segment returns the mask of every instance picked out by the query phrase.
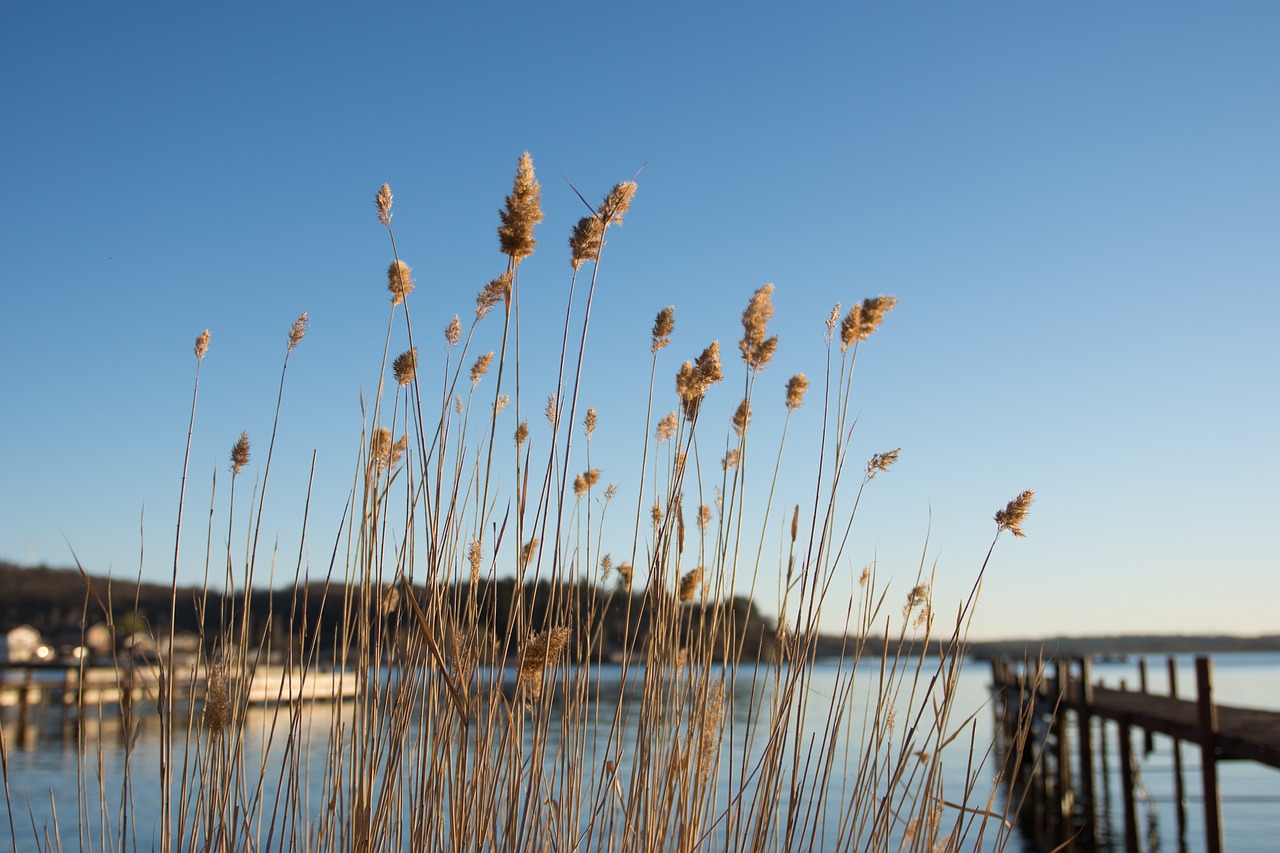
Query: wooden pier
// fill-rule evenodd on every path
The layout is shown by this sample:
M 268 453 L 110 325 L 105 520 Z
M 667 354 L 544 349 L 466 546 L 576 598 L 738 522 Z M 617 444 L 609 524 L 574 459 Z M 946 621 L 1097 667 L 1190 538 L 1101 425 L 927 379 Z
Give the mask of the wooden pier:
M 1139 661 L 1137 691 L 1104 687 L 1093 680 L 1089 658 L 1025 664 L 998 658 L 991 663 L 1004 751 L 1011 757 L 1011 789 L 1021 801 L 1025 828 L 1038 837 L 1072 850 L 1089 851 L 1098 846 L 1098 808 L 1109 808 L 1107 797 L 1095 793 L 1095 742 L 1106 785 L 1106 722 L 1116 724 L 1120 762 L 1124 850 L 1136 852 L 1139 848 L 1135 797 L 1133 729 L 1141 730 L 1147 753 L 1154 733 L 1173 738 L 1175 796 L 1179 836 L 1185 835 L 1186 819 L 1179 741 L 1195 744 L 1199 748 L 1205 851 L 1222 851 L 1221 801 L 1217 781 L 1217 763 L 1226 760 L 1247 760 L 1280 769 L 1280 712 L 1216 705 L 1212 695 L 1212 662 L 1206 657 L 1195 658 L 1196 699 L 1178 699 L 1175 659 L 1167 659 L 1170 696 L 1148 693 L 1146 660 Z

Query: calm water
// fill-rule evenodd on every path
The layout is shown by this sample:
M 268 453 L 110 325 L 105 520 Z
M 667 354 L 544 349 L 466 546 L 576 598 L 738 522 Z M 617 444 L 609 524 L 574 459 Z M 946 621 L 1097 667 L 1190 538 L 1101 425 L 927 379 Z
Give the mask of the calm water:
M 36 849 L 35 837 L 53 836 L 55 820 L 65 849 L 78 848 L 76 794 L 85 789 L 91 817 L 97 811 L 100 778 L 109 800 L 118 804 L 120 778 L 127 746 L 120 741 L 118 724 L 108 720 L 99 731 L 88 730 L 85 762 L 80 761 L 74 728 L 59 726 L 57 711 L 47 711 L 19 733 L 13 709 L 5 709 L 4 732 L 8 750 L 9 793 L 19 850 Z M 1203 848 L 1197 748 L 1182 746 L 1187 822 L 1185 845 L 1177 837 L 1171 740 L 1157 735 L 1153 752 L 1140 758 L 1139 824 L 1143 850 L 1195 851 Z M 1280 771 L 1243 761 L 1218 764 L 1226 847 L 1233 851 L 1272 851 L 1280 849 Z M 978 756 L 990 746 L 995 723 L 989 703 L 989 667 L 978 662 L 964 665 L 957 684 L 953 726 L 974 715 L 974 722 L 943 756 L 944 783 L 948 798 L 958 799 L 966 778 L 970 740 Z M 1221 704 L 1280 709 L 1280 654 L 1223 654 L 1214 657 L 1216 700 Z M 148 725 L 131 748 L 135 793 L 133 811 L 142 825 L 137 839 L 141 849 L 151 848 L 154 829 L 144 825 L 158 807 L 147 794 L 158 785 L 158 728 Z M 1117 736 L 1112 725 L 1105 735 L 1109 753 L 1104 788 L 1111 792 L 1113 801 L 1099 809 L 1099 822 L 1106 837 L 1119 838 L 1121 814 L 1119 765 L 1115 755 Z M 826 728 L 826 704 L 836 683 L 836 665 L 823 663 L 817 667 L 810 699 L 816 709 L 804 723 L 805 733 L 819 734 Z M 313 766 L 322 767 L 332 707 L 320 704 L 309 709 L 313 738 L 308 749 Z M 993 759 L 982 769 L 970 805 L 983 806 L 994 784 L 994 811 L 1004 810 L 1004 792 L 994 780 L 998 759 Z M 875 667 L 867 663 L 858 669 L 862 688 L 848 722 L 851 737 L 858 740 L 867 693 L 875 679 Z M 1094 675 L 1115 687 L 1124 678 L 1132 688 L 1137 682 L 1136 662 L 1095 664 Z M 740 673 L 733 701 L 734 723 L 745 723 L 753 687 Z M 1194 688 L 1193 657 L 1178 657 L 1180 695 L 1189 699 Z M 1151 658 L 1148 687 L 1151 692 L 1167 692 L 1164 658 Z M 619 671 L 606 667 L 599 672 L 604 703 L 617 692 Z M 0 849 L 13 849 L 8 815 L 0 809 Z M 721 761 L 720 784 L 723 790 L 730 784 L 730 761 Z M 899 704 L 899 720 L 910 720 L 904 695 Z M 271 712 L 262 709 L 255 712 L 259 730 Z M 1011 849 L 1035 849 L 1015 836 Z M 840 786 L 831 786 L 825 796 L 839 799 Z M 1134 749 L 1141 750 L 1142 738 L 1137 736 Z M 53 791 L 58 816 L 49 798 Z M 349 713 L 350 705 L 335 712 Z M 246 725 L 254 729 L 255 716 Z

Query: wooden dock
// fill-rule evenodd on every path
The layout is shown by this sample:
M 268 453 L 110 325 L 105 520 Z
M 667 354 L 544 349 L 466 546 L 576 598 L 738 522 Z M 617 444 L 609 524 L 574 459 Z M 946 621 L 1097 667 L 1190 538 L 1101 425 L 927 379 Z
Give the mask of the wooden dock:
M 1207 657 L 1196 657 L 1196 699 L 1178 699 L 1175 660 L 1167 660 L 1171 696 L 1148 693 L 1145 660 L 1139 662 L 1137 691 L 1104 687 L 1093 680 L 1089 658 L 1025 665 L 1002 659 L 992 660 L 993 683 L 1007 749 L 1017 769 L 1018 786 L 1035 833 L 1053 843 L 1084 852 L 1094 848 L 1097 836 L 1094 762 L 1095 720 L 1105 776 L 1105 722 L 1113 722 L 1117 729 L 1124 810 L 1124 845 L 1127 852 L 1139 850 L 1134 790 L 1133 729 L 1142 731 L 1149 751 L 1153 733 L 1174 738 L 1174 766 L 1179 832 L 1186 831 L 1179 741 L 1199 746 L 1206 850 L 1216 853 L 1222 849 L 1221 802 L 1217 781 L 1217 763 L 1226 760 L 1247 760 L 1280 769 L 1280 712 L 1217 705 L 1212 698 L 1212 663 Z

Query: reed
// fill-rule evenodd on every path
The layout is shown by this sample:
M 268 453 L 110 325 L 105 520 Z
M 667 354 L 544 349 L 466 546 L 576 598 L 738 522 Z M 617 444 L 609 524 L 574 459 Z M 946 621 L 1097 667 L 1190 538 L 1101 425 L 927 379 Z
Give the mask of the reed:
M 525 153 L 498 219 L 505 269 L 480 287 L 467 323 L 445 313 L 443 360 L 420 355 L 411 313 L 422 298 L 395 246 L 392 191 L 384 184 L 374 197 L 377 220 L 389 235 L 388 320 L 377 389 L 358 438 L 346 512 L 318 572 L 305 557 L 310 489 L 285 607 L 262 606 L 251 592 L 290 558 L 258 552 L 276 427 L 258 471 L 245 433 L 232 445 L 226 502 L 212 478 L 201 607 L 207 629 L 197 661 L 182 670 L 158 666 L 156 704 L 163 722 L 160 825 L 139 827 L 136 753 L 126 756 L 119 804 L 77 797 L 81 848 L 126 849 L 149 839 L 162 850 L 628 850 L 961 849 L 1008 841 L 1008 821 L 974 785 L 983 756 L 972 754 L 974 719 L 953 720 L 954 686 L 986 561 L 953 623 L 942 626 L 924 564 L 902 598 L 868 565 L 848 601 L 833 597 L 838 578 L 849 575 L 851 526 L 865 492 L 899 457 L 898 447 L 854 463 L 854 361 L 898 303 L 880 295 L 814 320 L 826 333 L 826 365 L 762 392 L 760 382 L 778 350 L 771 283 L 754 291 L 741 315 L 740 367 L 726 363 L 718 340 L 678 365 L 665 361 L 677 329 L 677 308 L 661 308 L 653 325 L 644 425 L 618 426 L 589 406 L 579 424 L 591 307 L 608 242 L 636 199 L 635 182 L 618 183 L 571 228 L 564 328 L 544 421 L 524 418 L 519 349 L 520 263 L 534 252 L 543 216 L 533 160 Z M 803 495 L 779 495 L 791 418 L 810 415 L 819 423 L 820 451 Z M 836 613 L 845 635 L 830 694 L 815 689 L 820 632 Z M 629 464 L 635 522 L 622 542 L 604 520 L 620 490 L 604 473 Z M 636 459 L 612 466 L 591 447 L 595 433 L 633 429 Z M 305 697 L 333 668 L 358 681 L 354 699 L 316 706 Z M 305 311 L 289 329 L 280 374 L 275 424 L 285 401 L 288 360 L 305 357 Z M 740 379 L 741 400 L 728 424 L 706 423 L 704 401 Z M 1028 490 L 997 513 L 992 548 L 1004 530 L 1020 537 L 1032 494 Z M 779 619 L 765 631 L 742 591 L 778 595 Z M 752 417 L 766 405 L 785 415 L 780 439 L 757 438 Z M 971 781 L 960 791 L 944 790 L 941 762 L 957 750 Z M 87 739 L 81 751 L 86 783 L 102 770 Z M 196 342 L 197 370 L 212 368 L 207 330 Z M 264 709 L 251 711 L 269 664 L 274 678 Z M 883 655 L 866 652 L 879 633 L 898 638 Z M 173 558 L 175 599 L 186 472 Z M 0 764 L 8 805 L 7 751 L 0 731 Z M 125 718 L 125 737 L 136 741 L 144 721 Z M 776 538 L 769 522 L 777 502 L 786 522 Z M 606 687 L 599 673 L 614 666 L 618 677 Z M 674 397 L 656 378 L 674 376 Z M 35 826 L 32 843 L 50 846 Z

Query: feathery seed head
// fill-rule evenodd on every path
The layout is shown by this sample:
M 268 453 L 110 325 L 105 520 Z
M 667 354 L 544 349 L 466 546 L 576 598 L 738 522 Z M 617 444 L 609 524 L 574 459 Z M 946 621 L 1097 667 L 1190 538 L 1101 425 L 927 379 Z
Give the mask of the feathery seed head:
M 600 574 L 602 581 L 607 581 L 613 569 L 613 561 L 611 553 L 607 553 L 600 559 Z
M 470 370 L 470 377 L 473 388 L 477 386 L 480 380 L 488 370 L 495 353 L 492 352 L 479 356 L 473 365 Z
M 550 424 L 555 425 L 559 413 L 558 402 L 555 394 L 549 394 L 546 405 L 544 409 L 544 415 Z
M 524 544 L 521 551 L 521 565 L 525 567 L 529 565 L 538 546 L 539 542 L 538 538 L 534 537 Z
M 869 480 L 873 479 L 877 474 L 885 471 L 898 460 L 900 452 L 900 448 L 895 448 L 889 451 L 874 454 L 867 463 L 866 478 Z
M 512 284 L 512 276 L 507 272 L 486 284 L 476 297 L 476 308 L 475 315 L 477 320 L 483 319 L 499 301 L 508 302 Z
M 697 523 L 700 533 L 705 534 L 706 528 L 711 518 L 711 509 L 709 505 L 701 504 L 698 511 Z
M 203 720 L 207 728 L 214 733 L 220 733 L 228 725 L 231 715 L 231 698 L 229 681 L 225 666 L 221 664 L 211 666 L 208 670 L 203 712 Z
M 542 688 L 542 676 L 545 670 L 557 662 L 571 635 L 571 629 L 567 627 L 554 627 L 545 632 L 533 635 L 525 644 L 518 669 L 519 679 L 533 697 L 540 696 Z
M 594 407 L 589 407 L 584 418 L 584 427 L 587 437 L 590 438 L 596 427 L 597 423 L 597 414 Z
M 854 342 L 866 340 L 881 324 L 885 315 L 897 305 L 896 297 L 880 295 L 876 297 L 866 299 L 860 304 L 851 307 L 841 324 L 841 350 L 846 351 Z
M 749 398 L 744 398 L 735 412 L 732 422 L 734 430 L 739 437 L 743 437 L 750 423 L 752 413 L 749 404 Z
M 678 416 L 673 410 L 663 417 L 659 422 L 656 429 L 656 434 L 659 444 L 672 438 L 675 434 L 678 424 Z
M 491 403 L 495 415 L 502 412 L 510 402 L 510 395 L 504 394 L 499 397 L 492 405 Z
M 588 260 L 598 260 L 600 252 L 604 244 L 603 237 L 606 228 L 598 215 L 592 215 L 581 218 L 574 227 L 568 242 L 571 250 L 571 267 L 576 271 Z
M 604 495 L 605 502 L 607 503 L 613 500 L 617 496 L 618 490 L 618 483 L 611 483 L 606 488 Z
M 230 457 L 231 461 L 231 472 L 236 476 L 250 460 L 250 443 L 246 432 L 242 432 L 240 436 L 233 446 Z
M 704 570 L 703 566 L 697 566 L 681 577 L 678 587 L 678 599 L 680 603 L 687 603 L 692 601 L 699 588 L 703 578 Z
M 416 375 L 417 359 L 417 350 L 415 346 L 399 354 L 393 363 L 393 373 L 399 386 L 404 387 L 413 381 Z
M 501 223 L 498 229 L 501 251 L 517 264 L 525 257 L 532 254 L 536 241 L 533 235 L 535 226 L 543 220 L 543 214 L 540 207 L 540 185 L 536 182 L 533 164 L 529 153 L 525 152 L 520 158 L 512 192 L 505 200 L 505 208 L 499 211 Z
M 459 315 L 455 314 L 454 318 L 446 328 L 444 332 L 445 339 L 450 346 L 456 346 L 460 339 L 461 328 Z
M 581 473 L 576 475 L 573 486 L 575 497 L 580 498 L 586 494 L 588 489 L 586 477 Z
M 375 201 L 379 222 L 385 227 L 390 227 L 390 222 L 393 215 L 391 210 L 393 199 L 391 191 L 388 184 L 384 183 L 377 192 Z
M 766 338 L 767 324 L 774 314 L 774 310 L 771 297 L 774 290 L 774 284 L 766 284 L 757 290 L 753 295 L 742 315 L 744 334 L 739 343 L 744 362 L 753 370 L 761 370 L 772 358 L 777 348 L 777 336 Z
M 721 737 L 720 729 L 724 714 L 725 694 L 724 679 L 719 679 L 716 683 L 708 688 L 706 699 L 701 711 L 700 732 L 697 766 L 697 777 L 699 784 L 706 784 L 714 767 L 719 753 Z
M 1034 496 L 1034 490 L 1025 490 L 1014 499 L 1010 501 L 1004 509 L 997 512 L 994 518 L 998 525 L 998 531 L 1009 530 L 1016 538 L 1025 536 L 1020 526 L 1026 517 Z
M 468 560 L 470 567 L 471 584 L 476 584 L 480 578 L 480 568 L 483 554 L 481 540 L 475 539 L 470 543 L 468 551 Z
M 786 386 L 786 407 L 789 411 L 793 411 L 803 405 L 803 397 L 809 385 L 807 378 L 802 372 L 791 377 Z
M 515 432 L 515 444 L 517 448 L 521 447 L 528 437 L 529 433 L 528 422 L 525 420 L 520 422 Z
M 198 361 L 202 360 L 207 352 L 211 336 L 209 330 L 205 329 L 196 339 L 194 347 L 194 352 Z
M 305 336 L 309 326 L 309 322 L 308 313 L 304 310 L 292 325 L 289 333 L 287 351 L 291 352 Z
M 631 562 L 624 562 L 619 565 L 617 570 L 619 577 L 628 588 L 631 586 L 633 579 L 633 568 Z
M 722 459 L 722 470 L 727 471 L 738 466 L 741 456 L 741 452 L 739 448 L 731 448 Z
M 659 502 L 656 499 L 651 509 L 651 518 L 653 525 L 655 528 L 659 526 L 664 516 L 663 510 Z
M 860 574 L 858 582 L 860 587 L 866 587 L 870 579 L 871 571 L 869 566 L 864 566 Z
M 391 295 L 392 305 L 400 304 L 414 289 L 411 269 L 404 261 L 396 260 L 390 264 L 387 272 L 388 280 L 388 290 Z
M 652 337 L 651 352 L 655 354 L 670 343 L 670 336 L 673 330 L 674 322 L 674 306 L 668 306 L 657 313 L 652 330 Z
M 633 180 L 616 184 L 602 202 L 597 212 L 605 227 L 616 224 L 621 226 L 624 216 L 628 211 L 638 187 Z
M 824 336 L 825 341 L 829 344 L 833 337 L 836 326 L 839 321 L 842 307 L 838 301 L 831 310 L 825 322 L 826 330 Z
M 594 487 L 599 481 L 601 473 L 601 468 L 593 468 L 583 473 L 589 487 Z

